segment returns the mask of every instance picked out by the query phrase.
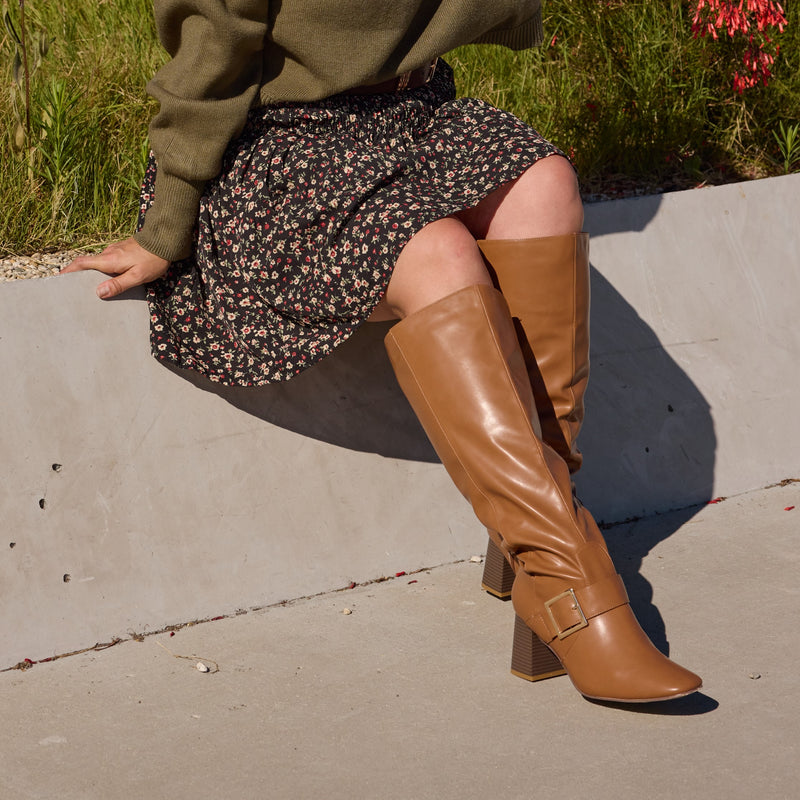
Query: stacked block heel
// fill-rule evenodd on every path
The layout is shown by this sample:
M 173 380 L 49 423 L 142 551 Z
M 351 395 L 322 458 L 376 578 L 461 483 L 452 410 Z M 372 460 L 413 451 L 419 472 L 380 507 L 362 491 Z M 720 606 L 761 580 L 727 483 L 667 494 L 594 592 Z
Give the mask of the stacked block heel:
M 510 599 L 514 578 L 514 572 L 497 544 L 490 538 L 488 544 L 484 565 L 483 577 L 481 587 L 486 591 L 499 599 L 506 600 Z
M 529 681 L 537 681 L 568 674 L 557 657 L 523 621 L 520 617 L 516 615 L 512 653 L 511 674 Z

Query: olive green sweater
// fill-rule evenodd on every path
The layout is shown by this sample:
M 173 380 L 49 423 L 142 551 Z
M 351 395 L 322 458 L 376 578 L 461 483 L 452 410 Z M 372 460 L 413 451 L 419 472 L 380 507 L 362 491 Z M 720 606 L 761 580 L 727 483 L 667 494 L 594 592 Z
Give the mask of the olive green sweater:
M 192 231 L 205 181 L 217 176 L 227 144 L 242 131 L 250 107 L 272 103 L 314 101 L 359 85 L 383 81 L 429 63 L 435 57 L 465 43 L 494 43 L 521 50 L 539 43 L 542 37 L 540 0 L 154 0 L 159 36 L 171 59 L 148 84 L 148 91 L 161 105 L 150 126 L 150 141 L 158 163 L 154 202 L 136 239 L 145 249 L 173 262 L 190 254 Z

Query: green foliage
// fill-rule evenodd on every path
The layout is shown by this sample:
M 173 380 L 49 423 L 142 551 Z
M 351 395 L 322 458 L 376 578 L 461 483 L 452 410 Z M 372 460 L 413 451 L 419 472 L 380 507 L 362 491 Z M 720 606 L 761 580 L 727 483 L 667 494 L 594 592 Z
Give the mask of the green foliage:
M 152 0 L 66 0 L 58 4 L 44 0 L 27 0 L 24 5 L 29 57 L 29 104 L 23 101 L 25 76 L 20 51 L 21 25 L 18 0 L 10 0 L 5 5 L 6 33 L 0 41 L 0 62 L 12 85 L 12 92 L 0 94 L 0 118 L 15 120 L 13 125 L 0 127 L 0 253 L 83 245 L 128 235 L 136 217 L 139 184 L 146 164 L 146 127 L 155 107 L 145 94 L 145 84 L 165 58 L 157 43 L 152 18 Z M 41 40 L 50 47 L 37 62 L 35 54 Z M 27 112 L 29 128 L 23 123 Z
M 19 0 L 19 14 L 16 23 L 7 5 L 4 6 L 3 20 L 6 31 L 11 40 L 13 53 L 12 64 L 12 81 L 10 89 L 10 104 L 14 123 L 11 144 L 15 152 L 22 153 L 28 148 L 31 132 L 30 109 L 31 102 L 30 84 L 49 48 L 49 41 L 45 30 L 39 30 L 32 41 L 26 25 L 24 0 Z
M 790 109 L 800 114 L 800 9 L 797 3 L 789 6 L 787 30 L 774 37 L 780 48 L 769 85 L 748 89 L 740 96 L 733 87 L 732 74 L 741 64 L 741 46 L 725 39 L 697 38 L 692 36 L 690 3 L 671 0 L 652 2 L 629 0 L 556 0 L 545 4 L 546 44 L 540 49 L 512 54 L 499 48 L 461 48 L 452 55 L 461 94 L 481 97 L 511 110 L 550 138 L 575 160 L 587 192 L 604 186 L 617 175 L 646 184 L 680 187 L 776 174 L 779 150 L 773 134 Z
M 588 193 L 603 188 L 621 176 L 640 185 L 676 187 L 777 174 L 798 167 L 800 137 L 800 3 L 787 4 L 787 29 L 774 38 L 780 48 L 769 84 L 735 93 L 730 77 L 741 62 L 741 44 L 692 36 L 690 3 L 673 0 L 553 0 L 545 3 L 546 45 L 517 54 L 500 47 L 464 47 L 449 54 L 461 95 L 479 96 L 524 118 L 573 157 Z M 85 245 L 130 235 L 138 206 L 138 189 L 147 158 L 147 122 L 156 108 L 143 87 L 165 58 L 156 40 L 150 0 L 6 0 L 0 51 L 0 67 L 11 90 L 0 93 L 0 118 L 12 121 L 0 130 L 0 252 Z M 25 10 L 26 54 L 22 54 L 21 7 Z
M 796 163 L 800 162 L 800 123 L 784 126 L 783 120 L 779 124 L 779 133 L 773 130 L 773 134 L 777 142 L 783 162 L 783 170 L 785 174 L 789 174 Z

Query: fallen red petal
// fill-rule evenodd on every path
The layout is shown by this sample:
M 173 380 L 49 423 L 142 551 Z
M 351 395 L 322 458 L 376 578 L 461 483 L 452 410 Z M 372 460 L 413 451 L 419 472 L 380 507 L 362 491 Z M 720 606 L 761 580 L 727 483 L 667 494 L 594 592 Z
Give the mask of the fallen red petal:
M 412 584 L 418 583 L 418 580 L 415 579 L 408 582 L 409 585 Z
M 789 506 L 784 508 L 785 511 L 790 511 L 794 509 L 796 507 L 794 506 Z
M 356 587 L 356 583 L 355 582 L 352 582 L 345 588 L 352 589 Z
M 400 571 L 395 574 L 395 577 L 401 577 L 406 575 L 407 573 L 404 571 Z

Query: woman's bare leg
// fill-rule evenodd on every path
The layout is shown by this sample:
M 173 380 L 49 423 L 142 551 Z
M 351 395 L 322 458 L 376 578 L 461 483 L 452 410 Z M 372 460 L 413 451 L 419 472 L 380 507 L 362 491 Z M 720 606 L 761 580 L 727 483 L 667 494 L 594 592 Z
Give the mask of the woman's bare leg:
M 562 156 L 550 156 L 537 162 L 517 179 L 504 185 L 488 196 L 475 208 L 461 212 L 457 216 L 477 239 L 519 239 L 552 236 L 579 232 L 583 224 L 583 209 L 576 176 L 570 163 Z
M 417 233 L 404 248 L 398 260 L 386 294 L 369 319 L 375 321 L 401 318 L 443 297 L 469 285 L 479 284 L 492 285 L 481 254 L 475 243 L 475 239 L 519 239 L 551 236 L 579 232 L 583 224 L 583 208 L 574 171 L 566 158 L 551 156 L 537 162 L 518 178 L 497 189 L 474 208 L 430 224 Z
M 491 286 L 492 282 L 474 237 L 461 221 L 448 217 L 434 222 L 421 229 L 405 246 L 397 261 L 384 298 L 370 317 L 370 321 L 403 318 L 461 289 L 478 284 Z

